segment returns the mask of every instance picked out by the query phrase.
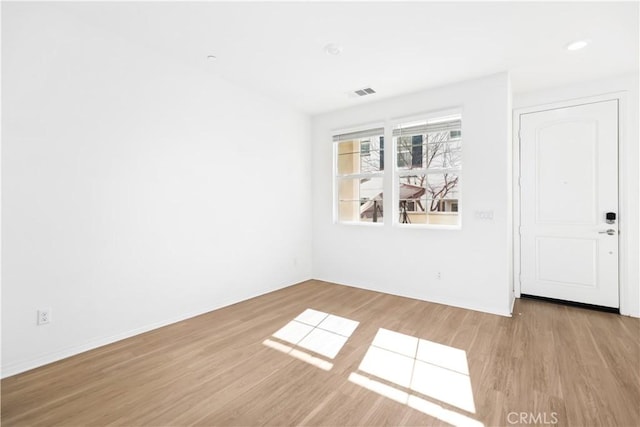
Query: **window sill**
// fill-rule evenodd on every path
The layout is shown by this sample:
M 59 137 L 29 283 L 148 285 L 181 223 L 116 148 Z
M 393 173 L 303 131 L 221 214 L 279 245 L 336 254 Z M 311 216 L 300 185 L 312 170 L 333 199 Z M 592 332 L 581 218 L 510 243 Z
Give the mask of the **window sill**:
M 393 226 L 404 229 L 418 229 L 441 230 L 461 230 L 462 228 L 461 224 L 455 225 L 449 225 L 427 224 L 410 224 L 394 223 Z
M 367 222 L 349 221 L 351 222 L 343 221 L 337 221 L 333 224 L 341 226 L 355 226 L 376 227 L 382 227 L 384 224 L 384 222 Z

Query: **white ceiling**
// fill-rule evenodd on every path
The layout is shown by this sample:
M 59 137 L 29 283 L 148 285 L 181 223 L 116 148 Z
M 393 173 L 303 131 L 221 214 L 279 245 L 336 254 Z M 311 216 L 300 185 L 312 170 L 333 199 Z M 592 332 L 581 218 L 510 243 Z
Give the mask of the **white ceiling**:
M 483 2 L 416 3 L 374 2 L 329 3 L 231 2 L 152 2 L 96 3 L 56 4 L 85 21 L 101 26 L 137 43 L 141 43 L 238 84 L 282 101 L 307 113 L 316 114 L 414 91 L 507 70 L 511 72 L 514 92 L 521 92 L 637 70 L 639 61 L 638 3 L 588 2 L 551 3 Z M 372 86 L 379 94 L 358 99 L 349 98 L 345 92 Z M 593 42 L 582 51 L 570 52 L 565 49 L 567 43 L 586 38 Z M 329 56 L 322 48 L 329 43 L 339 43 L 344 49 L 340 56 Z M 215 54 L 219 60 L 212 62 L 207 60 L 207 54 Z

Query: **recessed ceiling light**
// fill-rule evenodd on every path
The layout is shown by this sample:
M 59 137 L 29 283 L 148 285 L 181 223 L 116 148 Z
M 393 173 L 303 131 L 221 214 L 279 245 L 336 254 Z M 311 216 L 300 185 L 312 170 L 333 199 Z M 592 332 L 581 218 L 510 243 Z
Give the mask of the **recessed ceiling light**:
M 209 61 L 216 61 L 217 59 L 218 58 L 214 55 L 208 55 L 207 58 Z
M 578 40 L 567 44 L 566 49 L 570 51 L 574 51 L 582 49 L 587 46 L 590 42 L 590 40 Z
M 330 43 L 325 46 L 324 49 L 327 54 L 335 56 L 338 55 L 342 52 L 343 48 L 339 45 L 334 43 Z

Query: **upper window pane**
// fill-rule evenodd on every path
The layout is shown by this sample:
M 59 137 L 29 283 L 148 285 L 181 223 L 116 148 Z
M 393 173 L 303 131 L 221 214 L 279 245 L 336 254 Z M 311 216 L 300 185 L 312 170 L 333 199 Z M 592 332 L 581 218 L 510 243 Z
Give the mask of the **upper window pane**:
M 448 132 L 444 133 L 439 133 L 433 136 L 429 141 L 427 145 L 427 150 L 428 154 L 426 167 L 430 169 L 459 169 L 461 166 L 461 139 L 450 140 L 448 136 Z
M 379 172 L 384 170 L 384 142 L 383 129 L 374 129 L 372 130 L 334 136 L 334 139 L 337 143 L 337 169 L 338 175 L 363 174 Z
M 379 137 L 381 136 L 368 139 L 362 139 L 360 142 L 360 173 L 378 172 L 384 169 L 384 163 L 383 158 L 384 154 L 383 147 L 383 137 Z
M 402 135 L 395 138 L 397 147 L 397 165 L 399 169 L 425 168 L 424 167 L 426 160 L 426 149 L 424 135 Z
M 400 124 L 393 129 L 394 140 L 397 150 L 397 169 L 407 169 L 459 169 L 461 165 L 461 124 L 460 115 Z

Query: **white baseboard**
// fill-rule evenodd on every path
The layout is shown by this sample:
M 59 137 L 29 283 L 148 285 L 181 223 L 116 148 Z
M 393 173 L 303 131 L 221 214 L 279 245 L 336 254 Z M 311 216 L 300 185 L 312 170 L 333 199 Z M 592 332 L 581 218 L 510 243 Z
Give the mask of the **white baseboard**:
M 314 278 L 318 280 L 343 286 L 347 286 L 397 296 L 429 302 L 446 305 L 479 312 L 507 317 L 512 317 L 512 310 L 506 309 L 502 309 L 495 307 L 484 306 L 477 304 L 471 304 L 467 301 L 453 299 L 439 296 L 419 297 L 415 295 L 396 292 L 392 293 L 378 288 L 349 283 L 343 283 L 334 280 L 321 278 Z
M 459 301 L 447 298 L 423 298 L 424 301 L 436 303 L 479 312 L 507 317 L 512 317 L 512 310 L 502 310 L 496 307 L 490 307 L 482 306 L 474 304 L 470 304 L 465 301 Z
M 37 358 L 7 365 L 2 367 L 2 379 L 11 376 L 51 363 L 94 349 L 137 335 L 165 326 L 203 314 L 221 307 L 216 307 L 200 311 L 187 313 L 173 318 L 150 324 L 117 334 L 92 340 L 80 345 L 70 347 L 60 350 L 45 354 Z
M 273 289 L 243 298 L 237 301 L 233 301 L 209 307 L 202 310 L 185 313 L 175 317 L 146 325 L 127 331 L 113 335 L 92 340 L 80 345 L 73 346 L 42 355 L 36 358 L 2 366 L 1 371 L 1 378 L 5 378 L 73 356 L 91 350 L 125 339 L 156 329 L 207 313 L 243 301 L 273 292 L 302 282 L 297 282 L 293 284 L 280 286 Z

